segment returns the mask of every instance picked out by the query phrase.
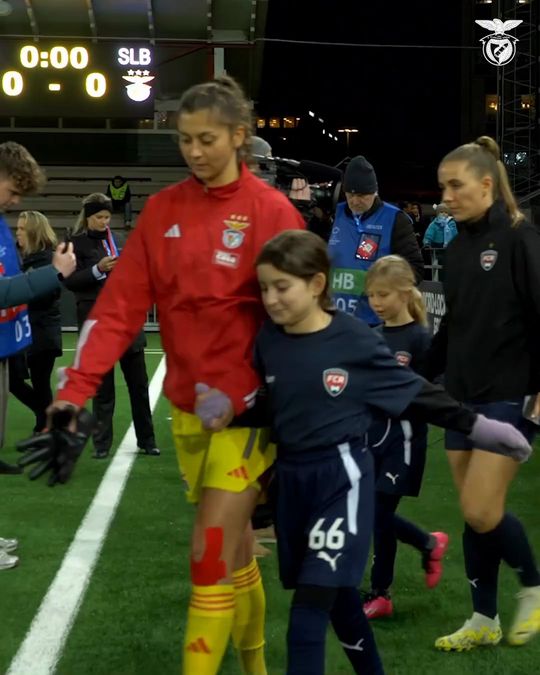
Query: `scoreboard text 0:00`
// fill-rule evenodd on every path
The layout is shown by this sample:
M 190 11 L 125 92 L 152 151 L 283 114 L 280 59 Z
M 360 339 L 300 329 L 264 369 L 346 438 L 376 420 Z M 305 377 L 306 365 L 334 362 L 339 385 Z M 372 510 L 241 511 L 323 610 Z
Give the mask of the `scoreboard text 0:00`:
M 151 47 L 135 47 L 115 44 L 101 45 L 63 45 L 41 42 L 37 44 L 24 44 L 6 41 L 0 44 L 0 115 L 29 116 L 128 116 L 145 117 L 152 116 L 156 75 L 153 69 L 153 51 Z

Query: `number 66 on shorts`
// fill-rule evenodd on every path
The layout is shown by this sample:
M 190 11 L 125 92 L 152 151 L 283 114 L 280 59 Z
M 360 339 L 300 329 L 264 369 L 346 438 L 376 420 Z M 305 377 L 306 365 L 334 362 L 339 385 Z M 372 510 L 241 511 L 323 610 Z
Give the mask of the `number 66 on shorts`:
M 281 582 L 285 588 L 295 588 L 299 585 L 314 585 L 332 587 L 358 586 L 367 562 L 373 524 L 373 508 L 374 480 L 372 455 L 361 446 L 351 446 L 346 443 L 339 446 L 302 454 L 298 457 L 277 458 L 274 484 L 278 495 L 276 507 L 276 527 Z

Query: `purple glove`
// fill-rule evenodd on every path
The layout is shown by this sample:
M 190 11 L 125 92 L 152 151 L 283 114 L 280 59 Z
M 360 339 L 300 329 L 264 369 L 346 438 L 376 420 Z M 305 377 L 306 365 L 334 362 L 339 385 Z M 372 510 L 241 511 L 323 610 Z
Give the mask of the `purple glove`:
M 211 424 L 216 418 L 220 418 L 232 410 L 232 403 L 229 397 L 221 391 L 217 390 L 207 398 L 195 406 L 195 412 L 202 422 L 205 429 L 209 429 Z M 211 387 L 204 383 L 195 383 L 195 393 L 198 395 L 210 391 Z
M 490 450 L 505 455 L 509 453 L 512 459 L 521 462 L 527 461 L 532 452 L 532 448 L 522 433 L 509 423 L 502 422 L 485 417 L 484 415 L 478 414 L 468 438 L 475 443 L 475 446 L 480 449 Z

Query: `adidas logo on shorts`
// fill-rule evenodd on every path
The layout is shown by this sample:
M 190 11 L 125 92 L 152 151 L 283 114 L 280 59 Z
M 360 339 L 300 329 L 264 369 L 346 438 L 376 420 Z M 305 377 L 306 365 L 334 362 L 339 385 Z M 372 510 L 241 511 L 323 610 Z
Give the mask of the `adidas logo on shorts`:
M 247 471 L 245 467 L 244 466 L 240 466 L 226 473 L 229 477 L 230 476 L 238 478 L 249 479 L 249 476 Z

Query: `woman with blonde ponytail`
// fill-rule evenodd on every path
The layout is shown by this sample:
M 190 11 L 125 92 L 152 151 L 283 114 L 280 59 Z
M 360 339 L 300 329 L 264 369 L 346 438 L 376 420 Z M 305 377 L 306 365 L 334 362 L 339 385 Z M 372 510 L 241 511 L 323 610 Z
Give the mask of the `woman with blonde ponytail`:
M 398 515 L 396 511 L 403 496 L 418 496 L 421 487 L 427 448 L 427 423 L 387 418 L 377 420 L 369 430 L 368 441 L 374 458 L 376 483 L 374 533 L 374 560 L 371 570 L 371 590 L 364 605 L 364 612 L 369 619 L 393 615 L 393 604 L 389 591 L 392 582 L 398 540 L 411 545 L 420 551 L 426 586 L 431 589 L 438 585 L 442 575 L 442 559 L 448 546 L 449 536 L 443 532 L 428 532 Z M 365 289 L 371 308 L 384 323 L 379 329 L 399 364 L 419 371 L 431 341 L 426 325 L 426 310 L 420 291 L 416 288 L 413 269 L 405 259 L 394 254 L 378 259 L 367 272 Z
M 431 378 L 445 371 L 445 386 L 452 396 L 483 414 L 512 424 L 532 442 L 536 427 L 531 420 L 540 415 L 540 365 L 538 357 L 538 328 L 540 324 L 540 230 L 526 222 L 516 203 L 497 143 L 491 137 L 483 136 L 475 141 L 458 147 L 443 158 L 437 172 L 443 200 L 460 226 L 460 232 L 447 248 L 444 286 L 447 312 L 428 356 L 425 374 Z M 522 645 L 540 631 L 540 574 L 523 526 L 517 518 L 506 510 L 506 494 L 518 468 L 516 461 L 505 453 L 497 454 L 474 445 L 461 434 L 446 432 L 446 449 L 465 520 L 463 542 L 466 576 L 471 582 L 473 615 L 455 632 L 437 639 L 436 648 L 446 651 L 463 651 L 482 645 L 496 645 L 503 639 L 497 609 L 498 571 L 502 560 L 516 571 L 522 587 L 516 615 L 506 639 L 511 645 Z

